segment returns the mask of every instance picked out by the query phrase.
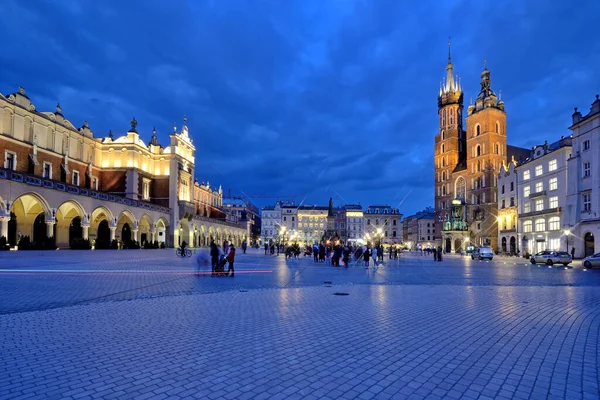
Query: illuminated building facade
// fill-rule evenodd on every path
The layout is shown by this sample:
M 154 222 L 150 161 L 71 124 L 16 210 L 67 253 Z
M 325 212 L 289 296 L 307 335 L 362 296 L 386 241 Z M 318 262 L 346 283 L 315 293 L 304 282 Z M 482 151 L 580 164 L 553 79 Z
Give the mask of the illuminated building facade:
M 76 239 L 87 239 L 101 243 L 118 240 L 124 243 L 135 241 L 141 244 L 158 242 L 170 246 L 178 245 L 184 240 L 191 246 L 206 245 L 210 238 L 240 242 L 246 233 L 246 227 L 227 222 L 222 209 L 222 191 L 211 190 L 209 185 L 201 185 L 194 181 L 195 148 L 189 135 L 185 120 L 180 132 L 174 127 L 168 147 L 160 146 L 154 129 L 147 145 L 141 138 L 134 118 L 131 122 L 129 131 L 114 139 L 112 130 L 106 138 L 95 138 L 87 122 L 78 128 L 65 118 L 59 105 L 54 112 L 38 112 L 23 88 L 17 92 L 6 96 L 0 94 L 0 153 L 4 158 L 4 164 L 0 171 L 0 236 L 5 236 L 13 246 L 21 236 L 29 236 L 32 242 L 42 243 L 52 238 L 59 247 L 66 247 Z
M 410 249 L 421 250 L 421 249 L 432 248 L 435 246 L 435 212 L 433 208 L 429 207 L 413 215 L 405 217 L 402 221 L 403 241 L 404 245 Z
M 561 250 L 566 251 L 566 236 L 563 230 L 565 209 L 567 198 L 568 161 L 572 151 L 572 139 L 568 136 L 554 143 L 535 146 L 531 151 L 530 157 L 516 168 L 518 184 L 518 244 L 522 253 L 534 254 L 546 250 Z
M 434 160 L 436 243 L 441 244 L 445 252 L 453 252 L 464 248 L 468 243 L 478 246 L 486 245 L 497 249 L 498 240 L 497 217 L 497 176 L 501 167 L 511 155 L 520 154 L 525 150 L 506 145 L 506 117 L 504 102 L 499 99 L 491 88 L 490 71 L 485 67 L 481 74 L 481 89 L 474 103 L 468 106 L 466 120 L 466 128 L 463 130 L 463 92 L 458 79 L 454 73 L 449 47 L 445 81 L 441 85 L 438 98 L 439 132 L 435 137 L 434 150 Z
M 598 156 L 600 152 L 600 96 L 596 95 L 595 101 L 591 105 L 590 110 L 585 116 L 576 108 L 572 116 L 572 124 L 569 128 L 572 132 L 572 154 L 568 161 L 568 186 L 565 228 L 570 231 L 569 253 L 575 247 L 575 257 L 583 257 L 595 254 L 600 250 L 600 162 Z
M 520 249 L 517 239 L 518 204 L 517 175 L 516 167 L 517 163 L 513 158 L 509 163 L 502 166 L 498 177 L 498 227 L 499 249 L 500 253 L 509 253 L 515 256 Z
M 364 214 L 364 219 L 366 219 L 365 228 L 365 236 L 370 239 L 371 242 L 376 242 L 373 240 L 378 234 L 382 234 L 381 243 L 388 244 L 398 244 L 402 242 L 402 231 L 400 223 L 402 216 L 398 209 L 386 205 L 380 206 L 374 205 L 376 206 L 368 206 Z

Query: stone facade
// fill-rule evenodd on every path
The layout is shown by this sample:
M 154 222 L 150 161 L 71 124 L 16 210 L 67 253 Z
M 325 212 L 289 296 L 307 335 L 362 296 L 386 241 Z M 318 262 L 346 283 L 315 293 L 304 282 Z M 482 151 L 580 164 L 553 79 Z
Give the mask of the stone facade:
M 572 116 L 572 126 L 568 129 L 572 130 L 572 154 L 568 161 L 568 187 L 566 211 L 566 227 L 571 233 L 571 246 L 575 248 L 575 257 L 584 257 L 598 252 L 600 248 L 600 147 L 600 96 L 597 95 L 588 114 L 584 116 L 576 109 Z
M 116 240 L 146 242 L 157 241 L 168 246 L 178 245 L 184 240 L 192 246 L 206 245 L 210 237 L 219 240 L 229 239 L 239 242 L 246 234 L 245 226 L 227 223 L 221 210 L 222 192 L 213 191 L 194 183 L 194 148 L 185 120 L 180 132 L 175 127 L 170 137 L 169 147 L 160 146 L 154 129 L 148 144 L 144 143 L 137 130 L 137 120 L 133 119 L 129 130 L 115 140 L 111 131 L 106 138 L 95 138 L 87 122 L 78 128 L 65 118 L 59 105 L 54 112 L 39 112 L 21 87 L 18 92 L 5 96 L 0 93 L 0 152 L 5 160 L 0 173 L 0 236 L 5 236 L 12 245 L 22 236 L 30 236 L 30 240 L 44 241 L 53 236 L 59 247 L 65 247 L 78 238 L 106 241 Z
M 400 244 L 402 241 L 402 235 L 400 223 L 402 216 L 398 209 L 386 205 L 376 206 L 368 206 L 364 213 L 365 223 L 365 235 L 368 241 L 375 242 L 378 235 L 381 235 L 381 243 L 388 244 Z
M 418 250 L 429 248 L 433 248 L 435 245 L 435 210 L 429 206 L 428 208 L 410 216 L 405 217 L 402 221 L 403 241 L 404 245 L 408 248 Z
M 509 163 L 502 166 L 498 178 L 498 224 L 499 252 L 506 254 L 517 255 L 520 248 L 517 237 L 518 205 L 519 192 L 517 189 L 517 172 L 515 169 L 518 163 L 512 159 Z

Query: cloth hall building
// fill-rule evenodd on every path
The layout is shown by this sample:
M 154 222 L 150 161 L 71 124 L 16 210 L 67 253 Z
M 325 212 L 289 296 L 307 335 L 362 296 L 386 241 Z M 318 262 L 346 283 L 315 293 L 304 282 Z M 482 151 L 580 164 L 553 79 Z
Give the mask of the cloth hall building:
M 485 67 L 481 74 L 480 91 L 473 104 L 467 107 L 466 127 L 463 123 L 463 91 L 459 81 L 454 72 L 449 49 L 445 80 L 440 87 L 438 99 L 439 131 L 435 136 L 434 147 L 435 215 L 435 241 L 447 252 L 464 251 L 468 245 L 486 245 L 498 249 L 497 208 L 497 177 L 501 167 L 509 160 L 522 158 L 528 155 L 528 150 L 506 145 L 507 134 L 505 104 L 496 95 L 491 86 L 491 72 Z
M 75 239 L 86 239 L 100 243 L 119 241 L 125 244 L 134 240 L 143 246 L 145 242 L 160 243 L 168 247 L 177 246 L 184 240 L 192 247 L 207 245 L 211 238 L 218 241 L 229 240 L 238 244 L 247 238 L 247 226 L 228 221 L 222 207 L 223 191 L 194 180 L 195 147 L 189 134 L 185 119 L 180 132 L 174 127 L 168 146 L 160 146 L 154 129 L 146 145 L 137 129 L 137 120 L 133 119 L 129 130 L 116 138 L 111 133 L 105 138 L 96 138 L 87 122 L 77 129 L 63 114 L 59 105 L 54 112 L 39 112 L 22 87 L 17 92 L 6 96 L 0 93 L 0 153 L 5 160 L 0 172 L 0 237 L 4 236 L 12 246 L 23 236 L 29 236 L 31 241 L 39 244 L 52 238 L 58 247 L 67 247 Z

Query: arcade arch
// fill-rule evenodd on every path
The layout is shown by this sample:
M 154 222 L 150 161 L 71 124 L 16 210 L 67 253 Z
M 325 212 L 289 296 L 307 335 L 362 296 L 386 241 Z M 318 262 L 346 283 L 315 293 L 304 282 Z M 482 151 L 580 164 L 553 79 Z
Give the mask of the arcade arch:
M 31 241 L 40 240 L 44 240 L 49 236 L 54 236 L 54 231 L 43 233 L 42 224 L 46 225 L 45 223 L 46 219 L 50 219 L 52 215 L 50 206 L 44 198 L 36 193 L 28 192 L 18 197 L 10 206 L 10 219 L 8 223 L 8 235 L 7 240 L 11 246 L 15 246 L 21 236 L 29 236 Z M 36 225 L 35 236 L 34 235 L 34 224 Z
M 56 210 L 55 223 L 55 233 L 56 243 L 58 247 L 68 247 L 75 240 L 84 238 L 84 231 L 83 226 L 86 214 L 81 204 L 73 200 L 68 200 L 61 204 Z

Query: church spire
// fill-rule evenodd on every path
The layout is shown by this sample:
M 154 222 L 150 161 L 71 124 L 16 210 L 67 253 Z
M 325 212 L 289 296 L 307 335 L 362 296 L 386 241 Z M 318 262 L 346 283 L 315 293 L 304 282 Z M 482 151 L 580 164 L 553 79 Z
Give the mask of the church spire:
M 450 49 L 451 43 L 452 42 L 448 41 L 448 63 L 446 67 L 447 72 L 446 81 L 446 92 L 455 91 L 458 89 L 455 82 L 453 71 L 453 65 L 451 61 L 451 47 Z
M 442 82 L 438 99 L 438 105 L 441 106 L 454 103 L 458 103 L 462 104 L 462 91 L 458 77 L 459 76 L 455 76 L 451 56 L 451 43 L 449 39 L 448 43 L 448 56 L 446 68 L 446 75 Z

